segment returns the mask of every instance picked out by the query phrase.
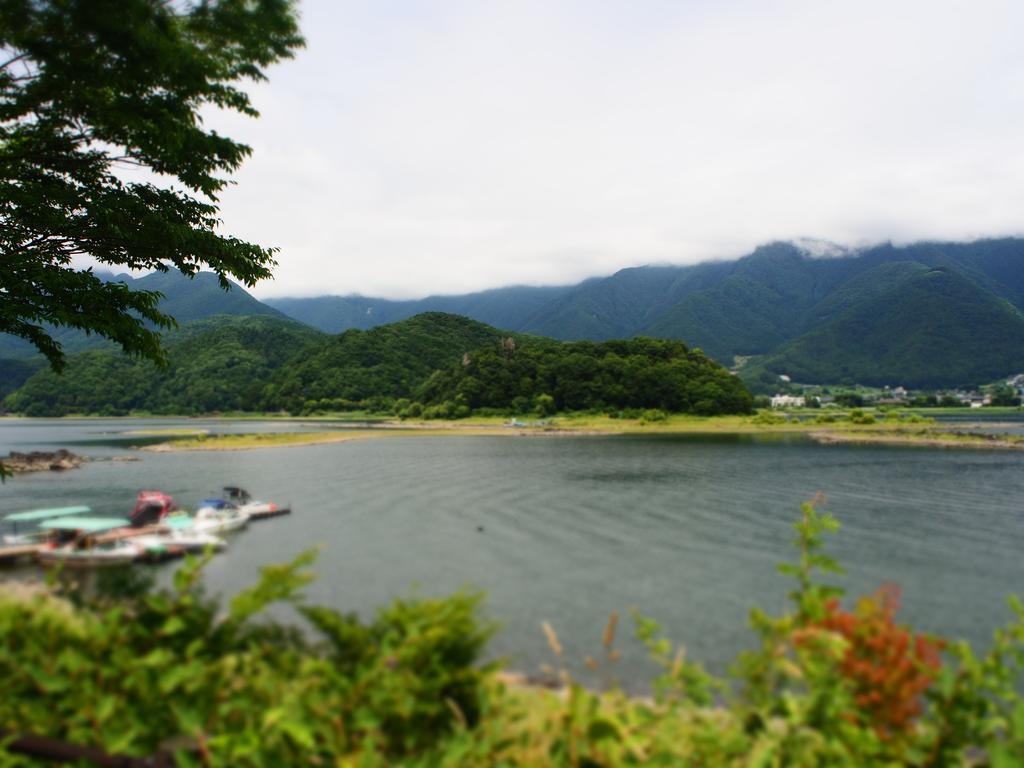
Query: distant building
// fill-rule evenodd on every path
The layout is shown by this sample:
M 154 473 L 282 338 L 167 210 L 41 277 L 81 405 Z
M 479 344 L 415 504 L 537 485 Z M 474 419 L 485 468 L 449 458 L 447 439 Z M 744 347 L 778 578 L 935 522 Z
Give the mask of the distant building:
M 804 407 L 806 403 L 805 396 L 794 396 L 777 394 L 771 398 L 771 408 Z

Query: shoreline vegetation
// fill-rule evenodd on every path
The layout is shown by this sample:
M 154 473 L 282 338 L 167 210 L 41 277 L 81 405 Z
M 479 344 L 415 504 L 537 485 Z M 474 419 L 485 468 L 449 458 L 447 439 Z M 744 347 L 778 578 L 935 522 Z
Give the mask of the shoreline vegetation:
M 916 413 L 871 414 L 856 410 L 847 413 L 799 419 L 764 411 L 752 416 L 719 416 L 663 415 L 654 420 L 614 418 L 608 415 L 570 414 L 532 422 L 491 417 L 446 421 L 412 421 L 366 416 L 360 419 L 329 417 L 288 419 L 298 424 L 335 424 L 341 428 L 327 431 L 212 434 L 206 429 L 129 430 L 124 435 L 146 437 L 166 435 L 169 440 L 138 448 L 147 452 L 226 451 L 309 446 L 378 438 L 448 436 L 560 437 L 638 435 L 720 435 L 802 435 L 822 445 L 865 444 L 958 449 L 1024 450 L 1024 435 L 975 431 L 981 429 L 1006 429 L 1017 425 L 1012 422 L 965 422 L 954 427 L 947 423 L 941 425 Z

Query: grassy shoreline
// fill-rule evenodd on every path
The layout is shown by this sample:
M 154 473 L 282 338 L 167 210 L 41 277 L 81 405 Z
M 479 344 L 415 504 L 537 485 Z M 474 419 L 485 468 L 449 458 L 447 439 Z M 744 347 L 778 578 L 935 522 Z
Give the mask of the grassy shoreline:
M 647 422 L 636 419 L 618 419 L 603 415 L 570 414 L 557 416 L 538 424 L 513 424 L 501 417 L 473 418 L 455 421 L 425 421 L 375 420 L 369 427 L 355 428 L 355 423 L 366 423 L 366 419 L 321 418 L 289 419 L 298 423 L 353 424 L 354 428 L 326 431 L 231 434 L 227 435 L 187 434 L 166 430 L 168 441 L 140 448 L 152 452 L 193 451 L 225 451 L 283 447 L 301 447 L 366 439 L 419 436 L 571 437 L 576 436 L 649 435 L 805 435 L 819 444 L 873 444 L 1004 450 L 1024 450 L 1024 436 L 973 433 L 968 430 L 991 424 L 969 422 L 960 425 L 962 431 L 928 421 L 892 418 L 866 424 L 839 418 L 833 422 L 789 420 L 773 415 L 699 417 L 686 415 L 673 415 L 661 421 Z
M 825 431 L 811 435 L 819 444 L 903 445 L 942 448 L 994 449 L 999 450 L 1024 450 L 1024 436 L 1000 434 L 985 434 L 954 432 L 927 429 L 916 431 L 874 432 L 857 430 L 841 431 Z

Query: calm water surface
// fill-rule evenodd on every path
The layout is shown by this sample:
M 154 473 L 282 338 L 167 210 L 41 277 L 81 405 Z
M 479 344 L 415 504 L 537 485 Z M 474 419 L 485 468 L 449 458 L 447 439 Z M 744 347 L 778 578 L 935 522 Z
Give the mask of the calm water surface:
M 253 525 L 210 563 L 205 577 L 210 590 L 227 595 L 253 581 L 260 565 L 286 560 L 311 546 L 322 545 L 311 600 L 364 613 L 417 587 L 422 594 L 444 594 L 466 585 L 487 591 L 487 613 L 502 624 L 490 650 L 528 673 L 551 661 L 539 624 L 550 620 L 574 661 L 597 651 L 608 612 L 638 610 L 661 621 L 669 636 L 686 644 L 691 656 L 720 671 L 752 638 L 745 625 L 750 606 L 781 609 L 789 586 L 774 566 L 791 555 L 789 544 L 799 504 L 821 490 L 844 527 L 832 546 L 848 570 L 844 583 L 853 590 L 870 591 L 886 581 L 904 588 L 904 619 L 926 630 L 982 642 L 1009 617 L 1004 598 L 1012 592 L 1024 593 L 1024 453 L 861 446 L 819 446 L 798 437 L 412 437 L 244 452 L 139 454 L 140 462 L 94 462 L 72 472 L 22 475 L 0 486 L 0 514 L 37 507 L 85 503 L 101 514 L 127 514 L 140 488 L 160 488 L 188 507 L 226 484 L 240 484 L 262 498 L 293 504 L 294 515 Z M 131 453 L 122 433 L 131 429 L 181 426 L 226 431 L 325 429 L 284 422 L 214 422 L 159 420 L 2 420 L 0 424 L 0 451 L 64 448 L 99 458 Z M 648 671 L 639 649 L 627 642 L 616 675 L 633 688 Z M 18 578 L 29 571 L 8 572 L 0 578 Z

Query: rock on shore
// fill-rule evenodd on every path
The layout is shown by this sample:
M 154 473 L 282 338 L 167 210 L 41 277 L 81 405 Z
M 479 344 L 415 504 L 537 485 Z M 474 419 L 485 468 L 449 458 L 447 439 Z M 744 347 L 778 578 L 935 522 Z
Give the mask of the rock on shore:
M 60 471 L 77 468 L 84 462 L 84 458 L 65 449 L 60 449 L 53 452 L 38 451 L 25 453 L 11 451 L 10 455 L 0 460 L 8 470 L 13 472 L 54 471 Z

